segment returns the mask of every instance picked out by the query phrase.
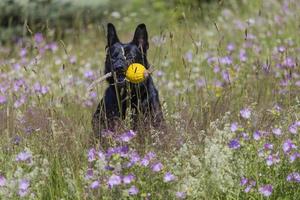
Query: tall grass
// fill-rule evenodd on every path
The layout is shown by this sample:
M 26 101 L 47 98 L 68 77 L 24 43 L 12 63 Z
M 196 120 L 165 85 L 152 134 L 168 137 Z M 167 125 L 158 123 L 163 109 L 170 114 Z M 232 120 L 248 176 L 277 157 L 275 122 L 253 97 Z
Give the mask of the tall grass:
M 135 24 L 130 22 L 146 21 L 150 37 L 149 61 L 156 69 L 152 77 L 159 92 L 168 129 L 164 134 L 158 130 L 140 131 L 130 136 L 130 142 L 122 142 L 125 147 L 118 147 L 119 142 L 112 140 L 112 149 L 108 152 L 103 152 L 92 135 L 91 118 L 97 104 L 100 100 L 107 85 L 101 83 L 91 92 L 86 91 L 89 84 L 103 74 L 106 42 L 105 33 L 101 26 L 92 24 L 78 34 L 69 34 L 62 40 L 53 41 L 52 31 L 45 34 L 32 33 L 30 37 L 22 38 L 16 43 L 0 46 L 0 147 L 0 197 L 4 199 L 174 199 L 257 199 L 296 199 L 299 195 L 299 150 L 300 108 L 299 32 L 298 27 L 300 4 L 292 0 L 266 2 L 258 1 L 230 1 L 229 5 L 212 4 L 201 22 L 197 13 L 181 8 L 182 13 L 174 12 L 174 18 L 162 18 L 160 22 L 155 23 L 148 17 L 139 18 L 139 13 L 126 15 L 116 19 L 112 18 L 122 41 L 131 41 Z M 133 175 L 134 179 L 125 184 L 126 175 Z M 130 122 L 128 118 L 124 126 L 130 131 Z M 139 143 L 138 137 L 146 138 L 143 144 Z

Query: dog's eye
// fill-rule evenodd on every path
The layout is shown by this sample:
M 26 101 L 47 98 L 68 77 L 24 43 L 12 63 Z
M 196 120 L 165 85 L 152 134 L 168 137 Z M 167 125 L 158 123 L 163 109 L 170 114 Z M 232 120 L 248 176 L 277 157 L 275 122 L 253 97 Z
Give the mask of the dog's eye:
M 119 53 L 118 51 L 115 51 L 111 54 L 113 58 L 118 57 Z
M 133 53 L 128 53 L 127 56 L 127 60 L 131 60 L 135 59 L 135 57 Z

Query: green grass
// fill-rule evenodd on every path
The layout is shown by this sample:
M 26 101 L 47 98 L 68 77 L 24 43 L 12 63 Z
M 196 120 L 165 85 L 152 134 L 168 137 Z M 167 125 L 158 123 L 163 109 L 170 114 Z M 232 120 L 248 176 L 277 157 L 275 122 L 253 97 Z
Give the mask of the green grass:
M 289 138 L 299 147 L 299 127 L 297 134 L 290 134 L 289 127 L 300 119 L 300 87 L 296 85 L 300 75 L 299 62 L 299 16 L 300 4 L 290 0 L 289 11 L 283 11 L 284 1 L 265 2 L 257 0 L 241 4 L 231 0 L 228 4 L 212 3 L 203 14 L 189 10 L 188 6 L 166 12 L 169 19 L 158 15 L 139 18 L 133 15 L 119 19 L 110 18 L 115 25 L 121 41 L 126 42 L 132 40 L 134 28 L 139 21 L 146 23 L 150 38 L 149 61 L 155 68 L 153 78 L 160 95 L 168 130 L 161 137 L 158 130 L 142 131 L 137 134 L 145 140 L 140 144 L 136 138 L 130 144 L 130 149 L 137 151 L 141 157 L 149 151 L 154 151 L 164 166 L 163 170 L 157 173 L 152 172 L 150 168 L 138 165 L 132 168 L 124 169 L 119 167 L 128 163 L 128 159 L 115 154 L 109 162 L 115 167 L 114 171 L 103 170 L 104 160 L 88 162 L 88 152 L 91 147 L 98 150 L 97 141 L 92 137 L 91 117 L 102 96 L 107 83 L 100 83 L 95 89 L 96 97 L 90 99 L 87 87 L 93 81 L 83 76 L 85 71 L 91 70 L 96 77 L 103 75 L 106 39 L 104 31 L 100 25 L 90 24 L 87 29 L 67 34 L 65 38 L 55 41 L 59 48 L 54 52 L 48 51 L 40 52 L 54 37 L 51 30 L 44 34 L 44 41 L 40 44 L 34 43 L 34 33 L 20 44 L 11 43 L 0 47 L 0 97 L 5 95 L 7 102 L 0 104 L 0 178 L 5 176 L 6 184 L 0 187 L 0 199 L 19 199 L 19 181 L 23 179 L 31 180 L 25 199 L 144 199 L 151 193 L 151 199 L 176 199 L 175 194 L 178 191 L 186 192 L 187 199 L 265 199 L 259 192 L 259 188 L 266 184 L 272 184 L 273 192 L 269 199 L 297 199 L 300 193 L 299 183 L 285 181 L 290 172 L 299 172 L 299 159 L 291 163 L 288 158 L 299 149 L 293 149 L 287 153 L 283 153 L 283 143 Z M 129 173 L 135 174 L 136 178 L 133 184 L 139 188 L 138 196 L 128 196 L 129 185 L 121 185 L 109 190 L 107 180 L 115 173 L 125 175 Z M 244 192 L 245 186 L 239 185 L 242 176 L 257 182 L 249 193 Z M 16 161 L 16 156 L 26 149 L 32 153 L 32 159 L 24 161 Z M 268 166 L 266 162 L 267 156 L 278 153 L 281 162 Z M 33 90 L 36 82 L 48 87 L 48 91 L 45 95 Z M 163 182 L 163 175 L 168 171 L 175 175 L 177 180 L 169 183 Z M 238 137 L 241 147 L 235 150 L 228 148 L 230 140 Z M 242 108 L 251 108 L 251 119 L 244 119 L 239 115 Z M 276 64 L 283 64 L 290 56 L 295 62 L 294 66 L 281 69 Z M 265 150 L 262 157 L 258 157 L 258 151 L 264 148 L 265 143 L 273 143 L 273 150 Z M 259 140 L 253 140 L 253 133 L 258 130 L 268 133 Z M 100 187 L 94 190 L 89 188 L 93 180 L 100 180 Z M 94 178 L 86 180 L 85 176 L 88 169 L 94 169 Z M 13 106 L 24 94 L 27 100 L 19 107 Z M 240 126 L 235 133 L 230 130 L 230 124 L 236 121 Z M 276 136 L 271 132 L 275 128 L 281 128 L 283 136 Z M 160 45 L 153 43 L 154 36 L 162 38 L 164 42 Z M 20 56 L 20 48 L 26 48 L 27 53 L 24 61 Z M 230 73 L 230 81 L 223 80 L 222 71 Z M 224 64 L 221 60 L 230 55 L 232 64 Z M 241 62 L 240 53 L 242 49 L 246 52 L 247 59 Z M 26 81 L 17 89 L 13 89 L 18 80 Z M 227 49 L 228 43 L 233 43 L 235 47 L 230 53 Z M 281 53 L 276 49 L 281 45 L 286 49 Z M 288 86 L 281 85 L 281 80 L 288 80 Z M 243 132 L 249 136 L 250 140 L 242 139 Z M 17 62 L 21 67 L 17 70 L 12 68 Z M 130 121 L 126 120 L 125 125 L 130 130 Z M 216 66 L 220 67 L 220 72 L 214 72 Z M 242 23 L 242 28 L 237 27 L 236 23 Z M 268 64 L 269 71 L 263 69 Z M 75 55 L 76 61 L 70 62 Z M 289 73 L 293 78 L 288 79 Z M 222 85 L 216 84 L 218 80 Z

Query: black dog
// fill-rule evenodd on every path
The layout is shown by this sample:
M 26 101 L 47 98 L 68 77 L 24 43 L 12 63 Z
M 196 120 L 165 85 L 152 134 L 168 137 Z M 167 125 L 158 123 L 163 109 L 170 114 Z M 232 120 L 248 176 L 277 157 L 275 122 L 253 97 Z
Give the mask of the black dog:
M 138 128 L 138 122 L 142 122 L 144 124 L 150 124 L 156 128 L 160 128 L 163 124 L 164 121 L 158 92 L 154 85 L 151 75 L 141 83 L 136 84 L 130 83 L 126 81 L 124 73 L 131 63 L 139 63 L 143 65 L 148 69 L 150 66 L 147 60 L 147 51 L 149 47 L 147 30 L 145 24 L 141 24 L 137 26 L 132 42 L 126 43 L 121 43 L 118 38 L 114 25 L 110 23 L 107 26 L 107 44 L 106 48 L 107 52 L 105 64 L 105 73 L 113 72 L 113 76 L 107 79 L 109 86 L 106 90 L 104 96 L 98 106 L 92 121 L 94 133 L 103 141 L 104 135 L 108 131 L 115 132 L 119 123 L 126 118 L 125 117 L 126 109 L 130 109 L 134 129 Z

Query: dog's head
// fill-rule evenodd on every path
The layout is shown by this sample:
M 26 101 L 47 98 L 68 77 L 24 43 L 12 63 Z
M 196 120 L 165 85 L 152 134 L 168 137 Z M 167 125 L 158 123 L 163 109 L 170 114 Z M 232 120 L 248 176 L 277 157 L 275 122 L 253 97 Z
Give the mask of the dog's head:
M 145 24 L 138 25 L 135 31 L 134 36 L 131 42 L 127 43 L 121 43 L 117 35 L 116 30 L 113 24 L 109 23 L 107 26 L 107 44 L 106 48 L 107 52 L 105 64 L 105 73 L 112 72 L 116 72 L 116 82 L 114 78 L 108 78 L 109 83 L 113 83 L 118 82 L 121 86 L 125 81 L 125 77 L 124 73 L 128 67 L 132 63 L 139 63 L 143 65 L 148 69 L 149 65 L 146 57 L 147 51 L 149 47 L 147 30 Z

